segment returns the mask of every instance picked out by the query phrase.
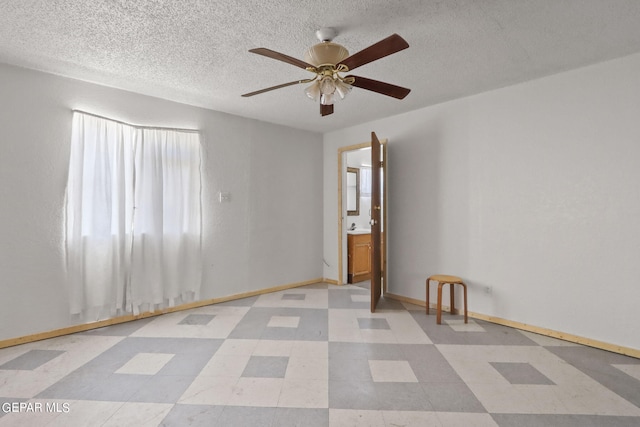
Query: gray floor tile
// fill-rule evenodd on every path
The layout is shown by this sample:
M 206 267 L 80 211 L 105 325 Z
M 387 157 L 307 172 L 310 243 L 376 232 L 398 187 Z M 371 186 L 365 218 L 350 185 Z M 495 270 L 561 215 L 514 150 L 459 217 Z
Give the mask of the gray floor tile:
M 277 308 L 253 307 L 247 312 L 243 318 L 229 335 L 229 338 L 238 339 L 246 339 L 301 340 L 324 341 L 328 340 L 328 309 Z M 299 317 L 298 328 L 275 328 L 267 326 L 273 316 L 292 316 Z
M 339 381 L 366 381 L 371 382 L 373 381 L 368 362 L 368 359 L 353 359 L 331 358 L 329 360 L 329 379 Z
M 328 354 L 329 358 L 352 358 L 350 359 L 357 358 L 363 359 L 367 358 L 367 346 L 359 343 L 339 342 L 328 342 Z
M 299 328 L 296 333 L 295 338 L 296 340 L 307 341 L 328 341 L 328 327 L 325 328 Z
M 408 361 L 419 382 L 424 383 L 463 383 L 463 381 L 438 349 L 433 344 L 406 344 L 397 346 L 404 356 L 403 358 Z
M 548 385 L 552 385 L 556 384 L 553 382 L 529 363 L 499 362 L 490 362 L 491 365 L 508 381 L 512 384 L 527 384 Z
M 217 421 L 222 412 L 225 407 L 219 406 L 197 405 L 190 405 L 176 404 L 167 415 L 158 427 L 182 427 L 186 426 L 193 427 L 208 427 L 217 425 Z
M 441 325 L 437 325 L 435 310 L 432 310 L 430 315 L 426 315 L 425 311 L 409 311 L 411 315 L 429 337 L 434 344 L 480 345 L 516 345 L 537 346 L 539 345 L 515 329 L 475 319 L 473 320 L 485 330 L 481 332 L 456 331 L 445 323 L 445 319 L 454 319 L 463 320 L 463 316 L 446 314 L 443 313 L 443 321 Z
M 83 400 L 106 401 L 126 402 L 143 387 L 147 387 L 148 382 L 151 380 L 151 376 L 145 375 L 115 374 L 89 374 L 85 375 L 71 374 L 39 394 L 35 397 L 40 398 L 70 400 Z
M 376 312 L 385 311 L 404 311 L 406 310 L 403 304 L 399 301 L 382 296 L 379 301 L 376 307 Z
M 131 397 L 128 401 L 135 402 L 160 403 L 176 403 L 194 380 L 193 376 L 186 377 L 184 376 L 166 376 L 156 375 L 150 377 L 148 381 L 145 381 L 144 386 L 139 388 Z
M 276 408 L 250 407 L 242 407 L 226 406 L 223 410 L 215 425 L 217 426 L 234 427 L 272 427 L 274 418 L 275 418 Z
M 523 414 L 492 414 L 493 418 L 500 427 L 538 427 L 542 426 L 563 427 L 636 427 L 640 425 L 640 417 L 622 417 L 606 416 L 584 415 L 576 415 L 572 414 L 566 415 L 545 415 Z
M 44 398 L 119 401 L 128 401 L 138 394 L 144 402 L 153 401 L 153 396 L 157 396 L 161 403 L 174 403 L 180 396 L 178 392 L 182 386 L 184 391 L 211 358 L 223 340 L 184 338 L 151 338 L 129 337 L 121 341 L 97 357 L 68 375 L 58 382 L 40 393 L 37 397 Z M 170 361 L 155 375 L 118 374 L 114 373 L 139 353 L 161 353 L 174 355 Z M 151 388 L 154 384 L 170 384 L 172 380 L 176 382 L 174 392 L 169 393 Z
M 260 339 L 271 340 L 292 340 L 296 339 L 297 332 L 297 328 L 285 327 L 265 327 L 261 335 L 260 334 Z
M 251 356 L 241 376 L 244 377 L 280 378 L 284 378 L 289 360 L 289 357 L 263 356 Z
M 245 316 L 235 327 L 229 334 L 227 338 L 236 339 L 260 339 L 262 336 L 264 331 L 267 327 L 267 320 L 259 321 Z
M 378 409 L 383 410 L 420 411 L 429 411 L 433 410 L 430 402 L 422 387 L 419 383 L 375 383 L 374 386 L 379 405 Z
M 120 342 L 80 368 L 78 372 L 105 373 L 112 373 L 120 368 L 138 353 L 155 353 L 174 354 L 174 356 L 158 374 L 165 375 L 186 375 L 190 373 L 196 376 L 219 347 L 223 341 L 218 339 L 172 338 L 152 338 L 130 337 Z
M 286 293 L 282 295 L 281 299 L 284 300 L 296 300 L 301 301 L 306 299 L 306 295 L 304 294 L 288 294 Z
M 157 374 L 159 376 L 189 376 L 194 377 L 198 375 L 202 369 L 211 358 L 213 353 L 201 351 L 202 352 L 180 353 L 176 354 Z
M 329 425 L 329 409 L 323 409 L 291 408 L 277 408 L 273 422 L 271 427 L 325 427 Z
M 329 342 L 329 359 L 356 359 L 379 360 L 408 360 L 403 351 L 402 345 L 392 344 L 361 343 Z
M 300 321 L 297 329 L 295 338 L 296 340 L 315 341 L 328 341 L 328 310 L 324 309 L 314 309 L 307 312 L 305 316 L 300 316 Z
M 464 412 L 483 413 L 487 412 L 483 406 L 466 384 L 461 383 L 434 383 L 422 384 L 422 387 L 434 411 L 447 412 Z
M 548 350 L 591 377 L 635 405 L 640 407 L 640 380 L 630 376 L 611 365 L 640 365 L 640 359 L 634 358 L 597 349 L 583 346 L 578 346 L 574 347 L 546 347 Z
M 206 325 L 215 318 L 215 315 L 201 314 L 191 314 L 187 316 L 177 324 L 181 325 Z
M 64 353 L 64 351 L 50 350 L 41 350 L 33 349 L 35 350 L 30 350 L 14 359 L 7 362 L 0 366 L 0 370 L 33 370 L 50 361 Z
M 358 318 L 357 320 L 360 329 L 382 329 L 389 330 L 391 329 L 386 319 L 382 318 Z
M 329 289 L 328 294 L 328 307 L 334 309 L 370 309 L 370 302 L 366 301 L 363 302 L 359 301 L 354 301 L 351 299 L 351 295 L 366 295 L 370 293 L 365 290 L 360 291 L 346 290 L 339 290 Z
M 359 344 L 365 347 L 366 357 L 370 360 L 407 360 L 407 358 L 403 351 L 401 346 L 396 344 L 384 344 L 370 343 L 368 344 Z
M 350 381 L 338 380 L 340 381 L 329 380 L 328 387 L 329 407 L 337 409 L 378 410 L 380 407 L 374 383 L 367 381 Z

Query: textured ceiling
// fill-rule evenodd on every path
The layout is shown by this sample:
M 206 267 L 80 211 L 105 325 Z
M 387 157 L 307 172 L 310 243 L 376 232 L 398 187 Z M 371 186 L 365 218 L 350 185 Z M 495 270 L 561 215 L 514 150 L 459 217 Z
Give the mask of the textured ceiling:
M 325 132 L 610 59 L 640 52 L 640 0 L 299 0 L 295 1 L 275 0 L 0 0 L 0 61 L 207 108 L 317 132 Z M 327 25 L 339 29 L 335 40 L 354 53 L 396 32 L 408 41 L 410 48 L 359 68 L 355 74 L 411 88 L 412 92 L 402 101 L 355 88 L 346 100 L 336 103 L 334 115 L 320 118 L 318 105 L 305 97 L 302 84 L 242 99 L 242 93 L 312 76 L 303 69 L 247 52 L 250 48 L 265 47 L 302 59 L 304 50 L 317 42 L 314 31 Z

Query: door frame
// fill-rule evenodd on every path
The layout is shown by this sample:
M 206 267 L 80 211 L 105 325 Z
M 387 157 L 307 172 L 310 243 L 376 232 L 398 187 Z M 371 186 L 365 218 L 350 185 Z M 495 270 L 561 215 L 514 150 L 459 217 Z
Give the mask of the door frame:
M 347 151 L 354 151 L 371 147 L 371 141 L 338 148 L 338 169 L 337 173 L 338 181 L 338 240 L 338 272 L 337 285 L 343 285 L 347 283 L 344 274 L 344 252 L 343 248 L 346 241 L 346 229 L 345 225 L 346 215 L 346 210 L 343 201 L 343 183 L 346 179 L 346 163 L 343 159 Z M 386 293 L 388 280 L 388 202 L 388 177 L 387 160 L 388 154 L 387 145 L 388 139 L 380 139 L 383 155 L 383 189 L 382 193 L 383 197 L 383 223 L 384 237 L 382 247 L 385 254 L 382 266 L 382 294 Z

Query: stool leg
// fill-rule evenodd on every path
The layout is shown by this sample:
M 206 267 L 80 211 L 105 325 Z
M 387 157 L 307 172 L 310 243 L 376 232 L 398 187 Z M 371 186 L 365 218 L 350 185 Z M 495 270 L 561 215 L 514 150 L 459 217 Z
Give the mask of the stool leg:
M 429 284 L 430 280 L 429 277 L 426 281 L 426 314 L 429 315 L 430 303 L 429 288 Z
M 437 324 L 441 324 L 442 304 L 442 288 L 444 284 L 445 283 L 439 282 L 438 285 L 438 291 L 437 312 Z
M 450 283 L 450 310 L 451 314 L 455 314 L 455 285 L 454 283 Z
M 464 294 L 464 320 L 465 324 L 468 323 L 467 306 L 467 289 L 466 284 L 462 283 Z

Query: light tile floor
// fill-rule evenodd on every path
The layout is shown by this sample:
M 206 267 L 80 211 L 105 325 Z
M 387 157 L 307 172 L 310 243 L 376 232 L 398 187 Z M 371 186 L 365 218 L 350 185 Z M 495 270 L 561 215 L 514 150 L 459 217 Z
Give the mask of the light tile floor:
M 318 284 L 176 313 L 0 350 L 0 426 L 375 426 L 640 426 L 640 360 L 472 319 L 465 325 L 460 317 L 444 314 L 442 325 L 436 325 L 434 316 L 426 316 L 423 308 L 383 299 L 377 313 L 370 313 L 367 288 Z

